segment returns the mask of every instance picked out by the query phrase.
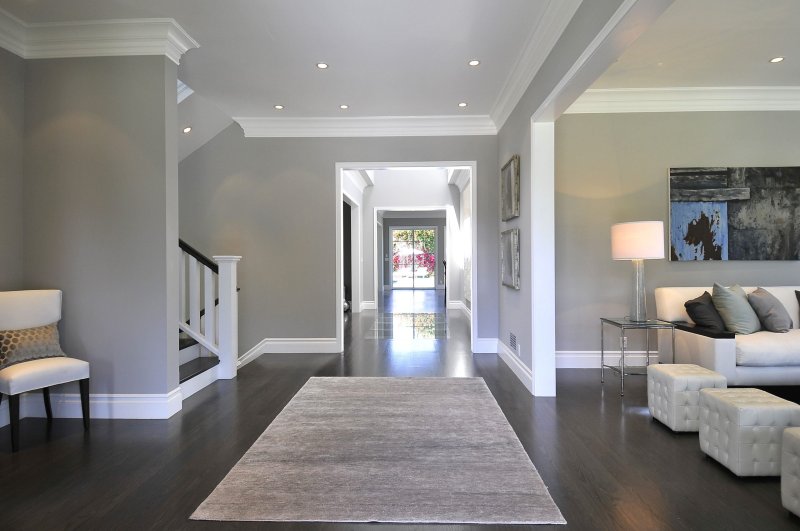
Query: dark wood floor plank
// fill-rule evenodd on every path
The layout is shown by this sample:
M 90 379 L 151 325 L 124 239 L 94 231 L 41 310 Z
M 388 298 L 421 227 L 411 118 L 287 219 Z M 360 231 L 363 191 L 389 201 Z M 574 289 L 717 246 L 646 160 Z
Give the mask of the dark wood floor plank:
M 187 518 L 209 494 L 311 376 L 483 376 L 568 522 L 567 526 L 540 526 L 536 529 L 584 530 L 607 529 L 634 530 L 799 529 L 800 520 L 781 508 L 779 478 L 738 478 L 701 452 L 696 434 L 676 434 L 650 418 L 646 405 L 645 379 L 631 376 L 626 382 L 626 396 L 620 397 L 613 377 L 601 386 L 597 370 L 558 370 L 556 398 L 532 398 L 508 367 L 494 355 L 469 353 L 468 323 L 462 313 L 450 311 L 448 339 L 414 342 L 376 337 L 372 312 L 348 317 L 345 354 L 265 354 L 242 369 L 235 380 L 216 382 L 184 402 L 182 411 L 169 420 L 93 420 L 91 433 L 84 433 L 80 419 L 54 419 L 49 428 L 45 419 L 28 418 L 21 420 L 20 452 L 11 454 L 9 427 L 0 428 L 0 479 L 4 488 L 0 500 L 0 530 L 86 529 L 343 530 L 372 527 L 366 524 L 215 522 L 194 522 Z M 395 531 L 517 529 L 525 526 L 383 525 Z M 415 311 L 440 311 L 441 301 L 438 293 L 431 309 L 431 296 L 425 297 Z M 408 300 L 385 306 L 396 311 L 408 309 Z

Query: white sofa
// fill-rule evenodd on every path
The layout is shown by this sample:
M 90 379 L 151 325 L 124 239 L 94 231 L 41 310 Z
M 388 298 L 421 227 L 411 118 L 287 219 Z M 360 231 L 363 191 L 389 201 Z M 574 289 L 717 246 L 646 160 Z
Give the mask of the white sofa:
M 727 332 L 717 334 L 695 327 L 685 310 L 684 303 L 701 295 L 705 291 L 712 292 L 712 287 L 662 287 L 655 290 L 657 318 L 676 323 L 675 338 L 675 353 L 670 352 L 671 344 L 668 331 L 659 333 L 659 358 L 661 362 L 692 363 L 715 371 L 725 376 L 729 386 L 790 385 L 800 384 L 800 308 L 795 292 L 800 286 L 761 286 L 780 300 L 793 320 L 793 329 L 786 333 L 777 333 L 762 331 L 747 335 L 737 335 Z M 744 287 L 745 292 L 749 293 L 757 287 Z

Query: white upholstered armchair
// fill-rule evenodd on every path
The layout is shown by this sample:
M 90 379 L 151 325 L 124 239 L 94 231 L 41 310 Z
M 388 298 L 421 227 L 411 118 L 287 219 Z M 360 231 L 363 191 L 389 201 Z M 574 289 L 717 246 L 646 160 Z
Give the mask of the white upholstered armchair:
M 0 291 L 0 402 L 5 394 L 8 398 L 13 452 L 19 449 L 19 419 L 20 395 L 25 392 L 42 389 L 47 420 L 52 420 L 49 387 L 73 381 L 79 381 L 84 429 L 89 430 L 89 364 L 84 361 L 68 357 L 61 351 L 58 341 L 57 323 L 61 318 L 62 294 L 60 290 Z

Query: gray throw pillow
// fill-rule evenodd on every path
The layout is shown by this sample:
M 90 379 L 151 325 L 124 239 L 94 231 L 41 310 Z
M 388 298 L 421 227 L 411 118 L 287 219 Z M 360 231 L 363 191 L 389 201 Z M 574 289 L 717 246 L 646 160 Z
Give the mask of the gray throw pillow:
M 0 369 L 19 363 L 42 358 L 66 356 L 59 346 L 59 335 L 56 322 L 48 325 L 26 329 L 0 331 Z
M 759 318 L 750 304 L 744 291 L 740 286 L 736 285 L 728 288 L 715 283 L 713 287 L 712 296 L 712 300 L 714 305 L 720 314 L 728 331 L 741 334 L 748 334 L 753 333 L 761 329 Z
M 787 311 L 781 302 L 773 295 L 763 288 L 759 287 L 747 296 L 748 300 L 758 317 L 764 329 L 773 332 L 787 332 L 793 327 L 793 322 Z

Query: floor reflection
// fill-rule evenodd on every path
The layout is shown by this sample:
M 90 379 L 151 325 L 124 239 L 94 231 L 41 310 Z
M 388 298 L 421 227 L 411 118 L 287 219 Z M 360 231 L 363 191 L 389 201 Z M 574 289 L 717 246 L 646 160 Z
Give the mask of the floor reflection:
M 374 376 L 425 377 L 432 376 L 469 377 L 475 374 L 470 345 L 469 321 L 464 313 L 458 310 L 447 311 L 444 298 L 444 290 L 389 290 L 380 298 L 377 310 L 353 314 L 348 323 L 345 340 L 349 353 L 345 358 L 344 375 L 361 376 Z
M 379 313 L 376 317 L 373 328 L 367 333 L 367 338 L 405 340 L 430 339 L 447 339 L 447 317 L 445 313 Z

